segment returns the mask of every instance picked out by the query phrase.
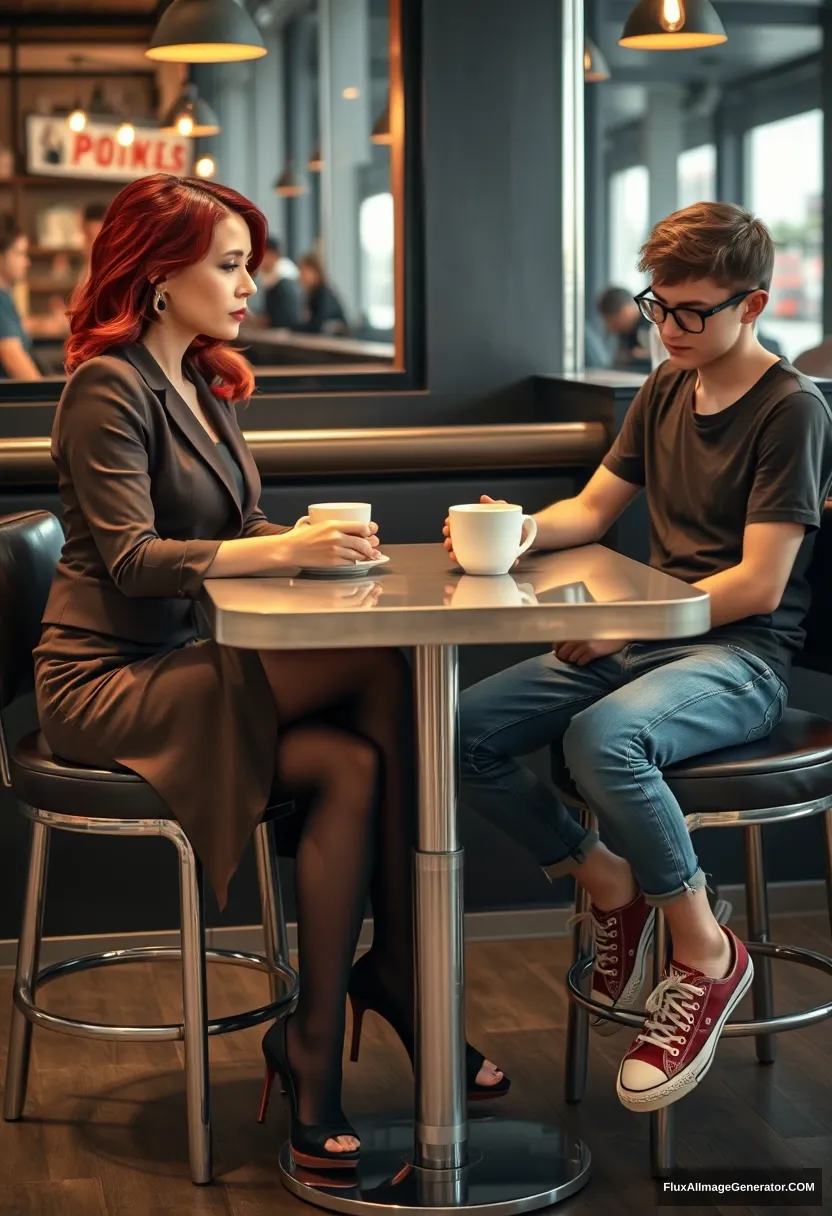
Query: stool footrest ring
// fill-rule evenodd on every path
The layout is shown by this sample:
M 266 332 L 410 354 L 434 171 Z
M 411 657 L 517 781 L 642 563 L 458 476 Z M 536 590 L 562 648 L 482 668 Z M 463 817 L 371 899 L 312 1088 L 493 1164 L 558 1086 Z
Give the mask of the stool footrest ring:
M 71 1036 L 124 1042 L 175 1041 L 184 1039 L 184 1024 L 125 1026 L 89 1022 L 53 1014 L 36 1004 L 34 993 L 43 985 L 75 973 L 100 967 L 158 960 L 181 960 L 181 949 L 165 947 L 138 947 L 129 949 L 91 954 L 53 964 L 39 972 L 32 990 L 17 986 L 14 992 L 14 1004 L 33 1025 Z M 239 951 L 216 949 L 205 949 L 206 962 L 218 962 L 245 967 L 280 977 L 286 989 L 279 1000 L 260 1007 L 209 1021 L 206 1028 L 208 1035 L 219 1035 L 245 1029 L 282 1016 L 289 1012 L 297 998 L 298 976 L 289 963 L 273 964 L 262 956 Z
M 741 1037 L 778 1033 L 814 1025 L 832 1016 L 832 1000 L 826 1003 L 792 1013 L 743 1021 L 728 1021 L 721 1034 L 728 1037 Z M 597 1002 L 583 993 L 581 985 L 588 978 L 594 963 L 594 957 L 586 957 L 574 963 L 566 976 L 567 997 L 601 1019 L 639 1030 L 649 1013 L 640 1010 L 618 1011 Z M 811 967 L 832 977 L 832 958 L 809 950 L 767 942 L 745 942 L 749 954 L 769 956 L 774 959 Z

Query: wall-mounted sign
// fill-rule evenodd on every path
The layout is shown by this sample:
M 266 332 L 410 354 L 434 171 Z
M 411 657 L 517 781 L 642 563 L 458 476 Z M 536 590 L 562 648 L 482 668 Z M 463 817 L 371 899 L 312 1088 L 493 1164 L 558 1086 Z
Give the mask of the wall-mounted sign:
M 151 128 L 136 127 L 134 142 L 124 147 L 115 139 L 119 123 L 88 122 L 82 132 L 72 132 L 64 118 L 30 114 L 26 121 L 27 170 L 32 174 L 77 177 L 126 182 L 159 171 L 183 176 L 191 171 L 192 141 L 177 135 L 168 135 Z

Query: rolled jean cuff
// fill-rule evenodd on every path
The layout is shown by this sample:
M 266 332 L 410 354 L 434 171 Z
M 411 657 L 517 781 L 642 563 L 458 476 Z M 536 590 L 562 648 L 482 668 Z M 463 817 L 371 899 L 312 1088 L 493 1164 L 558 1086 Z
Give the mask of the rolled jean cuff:
M 581 864 L 587 860 L 587 856 L 596 846 L 599 842 L 599 833 L 593 829 L 588 829 L 581 841 L 563 860 L 542 866 L 543 872 L 552 882 L 561 877 L 568 875 L 575 864 Z
M 673 902 L 685 894 L 692 894 L 708 887 L 706 874 L 699 868 L 688 881 L 670 892 L 655 895 L 643 892 L 645 901 L 650 907 L 661 907 Z

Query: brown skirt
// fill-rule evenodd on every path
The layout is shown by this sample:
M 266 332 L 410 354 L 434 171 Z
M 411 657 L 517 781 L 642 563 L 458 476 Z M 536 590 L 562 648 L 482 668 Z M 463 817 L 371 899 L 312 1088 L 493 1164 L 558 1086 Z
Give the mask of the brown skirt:
M 37 701 L 41 728 L 52 752 L 68 760 L 93 766 L 116 763 L 136 772 L 157 791 L 187 835 L 222 906 L 226 903 L 228 885 L 248 840 L 267 808 L 273 786 L 278 727 L 276 705 L 257 652 L 220 646 L 209 638 L 166 649 L 66 627 L 47 625 L 35 653 Z

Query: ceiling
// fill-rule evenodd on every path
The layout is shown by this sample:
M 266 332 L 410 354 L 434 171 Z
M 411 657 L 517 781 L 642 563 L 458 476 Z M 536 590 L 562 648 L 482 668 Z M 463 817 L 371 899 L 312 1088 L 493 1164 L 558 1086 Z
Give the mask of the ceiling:
M 678 52 L 653 52 L 629 50 L 618 45 L 618 38 L 635 0 L 599 0 L 597 10 L 600 20 L 595 32 L 597 41 L 610 67 L 613 80 L 603 86 L 602 106 L 606 126 L 616 126 L 640 117 L 645 113 L 650 89 L 661 84 L 694 85 L 727 84 L 819 52 L 822 44 L 821 15 L 823 0 L 714 0 L 714 6 L 722 19 L 729 41 L 716 47 Z

